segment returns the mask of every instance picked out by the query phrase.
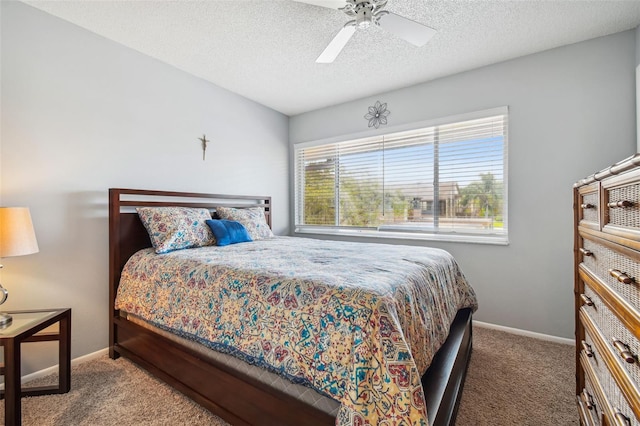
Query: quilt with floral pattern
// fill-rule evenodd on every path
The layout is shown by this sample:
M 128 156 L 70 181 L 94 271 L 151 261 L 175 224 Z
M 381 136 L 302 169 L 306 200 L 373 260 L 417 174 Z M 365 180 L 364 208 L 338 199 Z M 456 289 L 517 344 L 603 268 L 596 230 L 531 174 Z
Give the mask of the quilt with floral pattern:
M 155 325 L 199 342 L 216 350 L 232 354 L 252 364 L 261 366 L 307 386 L 341 403 L 336 425 L 428 425 L 421 377 L 447 336 L 450 325 L 460 308 L 477 308 L 475 293 L 465 279 L 457 263 L 449 253 L 434 248 L 328 241 L 289 237 L 276 238 L 220 247 L 210 246 L 157 254 L 151 249 L 145 249 L 132 256 L 123 270 L 115 307 L 136 315 Z

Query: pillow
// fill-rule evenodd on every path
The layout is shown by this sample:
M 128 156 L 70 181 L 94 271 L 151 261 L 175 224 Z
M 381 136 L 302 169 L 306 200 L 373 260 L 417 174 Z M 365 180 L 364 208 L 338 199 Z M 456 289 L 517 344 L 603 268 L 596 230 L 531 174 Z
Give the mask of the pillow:
M 253 241 L 269 238 L 272 238 L 274 235 L 266 222 L 264 210 L 263 208 L 259 207 L 240 209 L 225 207 L 217 207 L 216 210 L 218 216 L 222 219 L 240 222 L 246 229 L 249 235 Z
M 226 245 L 252 241 L 245 227 L 240 223 L 236 221 L 222 220 L 207 220 L 206 223 L 211 229 L 215 237 L 217 246 L 226 246 Z
M 206 224 L 206 220 L 211 219 L 211 214 L 207 209 L 201 208 L 171 207 L 141 207 L 136 209 L 140 218 L 148 233 L 155 251 L 159 254 L 181 249 L 211 245 L 215 244 L 215 238 L 211 230 Z

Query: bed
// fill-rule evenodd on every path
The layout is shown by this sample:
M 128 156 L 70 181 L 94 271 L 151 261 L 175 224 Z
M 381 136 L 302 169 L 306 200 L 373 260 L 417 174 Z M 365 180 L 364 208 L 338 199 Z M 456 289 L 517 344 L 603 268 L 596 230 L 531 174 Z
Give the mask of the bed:
M 404 246 L 388 246 L 378 257 L 382 263 L 369 263 L 359 252 L 382 249 L 383 245 L 341 243 L 281 237 L 222 247 L 204 247 L 175 251 L 159 258 L 154 251 L 147 231 L 135 209 L 164 206 L 202 208 L 212 212 L 224 209 L 261 210 L 266 225 L 271 226 L 271 198 L 261 197 L 124 189 L 109 189 L 109 251 L 110 255 L 109 326 L 109 353 L 111 358 L 126 357 L 230 423 L 236 425 L 296 425 L 369 424 L 414 424 L 448 425 L 454 422 L 472 346 L 471 316 L 476 306 L 472 290 L 449 291 L 447 298 L 456 298 L 456 311 L 445 314 L 435 327 L 444 331 L 416 331 L 434 350 L 410 351 L 414 341 L 399 334 L 392 324 L 388 330 L 383 326 L 397 318 L 404 328 L 416 330 L 415 324 L 406 328 L 404 324 L 424 315 L 413 307 L 389 313 L 381 302 L 386 282 L 398 281 L 406 268 L 411 279 L 424 268 L 423 262 Z M 134 275 L 146 277 L 163 265 L 170 265 L 195 279 L 184 283 L 184 291 L 207 287 L 208 278 L 220 275 L 222 282 L 256 292 L 252 300 L 260 299 L 260 307 L 253 310 L 251 327 L 236 326 L 218 320 L 207 328 L 199 320 L 166 320 L 158 312 L 173 309 L 159 303 L 168 297 L 145 290 L 129 279 Z M 315 308 L 308 301 L 317 297 L 318 301 L 339 301 L 340 308 L 327 319 L 324 310 L 317 326 L 309 328 L 317 339 L 308 339 L 308 331 L 292 337 L 293 328 L 285 325 L 309 324 Z M 350 287 L 351 275 L 379 283 L 380 291 L 372 296 Z M 335 345 L 327 344 L 314 352 L 306 340 L 323 342 L 332 336 L 359 343 L 342 345 L 335 355 Z M 258 324 L 255 320 L 284 314 L 271 310 L 275 306 L 287 306 L 286 319 L 274 324 Z M 268 299 L 278 285 L 296 287 L 290 293 L 282 292 L 283 300 Z M 133 299 L 136 291 L 156 304 L 151 309 Z M 263 339 L 266 332 L 287 338 L 280 344 L 273 337 L 274 347 Z M 359 322 L 354 338 L 344 333 L 344 325 Z M 354 361 L 354 367 L 344 366 L 334 360 L 346 354 Z M 359 303 L 369 308 L 359 320 L 352 307 Z M 168 276 L 175 294 L 174 277 L 163 270 L 154 282 L 160 282 Z M 207 280 L 198 278 L 202 260 L 215 265 L 201 273 Z M 210 333 L 225 327 L 224 337 L 214 341 Z M 454 260 L 440 260 L 456 270 L 455 281 L 461 277 Z M 444 302 L 436 299 L 433 312 L 446 311 Z M 438 275 L 433 265 L 417 275 Z M 340 244 L 349 255 L 332 255 Z M 378 343 L 361 336 L 387 336 Z M 379 323 L 376 333 L 367 331 L 366 326 Z M 313 274 L 303 267 L 308 261 L 314 264 Z M 324 281 L 338 280 L 334 287 L 324 287 Z M 335 287 L 341 290 L 335 297 L 326 297 Z M 359 268 L 359 274 L 349 274 L 349 267 Z M 402 299 L 418 298 L 412 293 L 403 294 Z M 186 266 L 176 263 L 189 254 Z M 228 306 L 219 300 L 209 306 Z M 434 258 L 447 258 L 442 253 L 434 252 Z M 298 363 L 300 359 L 309 360 L 309 366 Z M 347 379 L 328 380 L 325 375 Z M 223 288 L 226 295 L 234 288 Z

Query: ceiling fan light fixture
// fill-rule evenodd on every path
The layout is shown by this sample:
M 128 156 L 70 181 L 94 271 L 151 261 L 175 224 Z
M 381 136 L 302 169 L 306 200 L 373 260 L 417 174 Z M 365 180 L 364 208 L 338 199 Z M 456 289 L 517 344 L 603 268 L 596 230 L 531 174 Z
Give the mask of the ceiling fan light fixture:
M 370 27 L 372 22 L 372 18 L 370 17 L 366 17 L 361 20 L 358 21 L 357 25 L 359 29 L 365 29 Z

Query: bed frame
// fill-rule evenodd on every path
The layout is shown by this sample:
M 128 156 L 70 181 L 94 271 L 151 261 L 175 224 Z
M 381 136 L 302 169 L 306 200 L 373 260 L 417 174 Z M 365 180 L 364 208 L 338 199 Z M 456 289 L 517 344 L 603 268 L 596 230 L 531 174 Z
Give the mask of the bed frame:
M 264 208 L 267 222 L 271 227 L 271 198 L 179 192 L 120 189 L 109 189 L 109 356 L 113 359 L 124 356 L 233 425 L 334 425 L 335 418 L 247 375 L 232 371 L 225 365 L 203 357 L 196 352 L 132 322 L 121 316 L 114 306 L 122 269 L 131 255 L 142 248 L 151 247 L 149 236 L 134 210 L 137 206 L 182 206 L 207 208 L 213 211 L 218 206 L 243 208 L 260 206 Z M 459 310 L 451 327 L 449 336 L 422 379 L 427 405 L 429 424 L 440 426 L 454 424 L 472 347 L 471 309 Z

